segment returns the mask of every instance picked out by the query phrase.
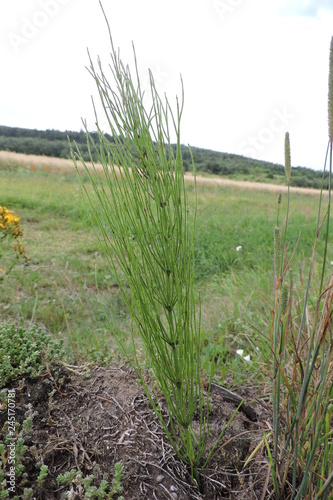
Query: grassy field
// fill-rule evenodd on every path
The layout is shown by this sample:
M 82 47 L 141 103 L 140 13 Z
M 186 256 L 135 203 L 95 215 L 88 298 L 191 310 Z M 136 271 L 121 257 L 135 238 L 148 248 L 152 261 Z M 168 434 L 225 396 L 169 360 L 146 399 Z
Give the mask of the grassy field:
M 18 262 L 9 274 L 3 273 L 0 282 L 0 321 L 11 319 L 40 325 L 57 337 L 65 338 L 69 358 L 105 361 L 123 356 L 115 341 L 115 333 L 121 334 L 130 349 L 131 320 L 114 278 L 108 268 L 106 258 L 99 246 L 96 235 L 86 211 L 74 170 L 47 163 L 40 165 L 36 159 L 29 164 L 1 159 L 0 167 L 0 205 L 5 205 L 19 215 L 24 231 L 23 240 L 30 260 L 28 267 Z M 198 210 L 195 242 L 196 262 L 196 285 L 198 306 L 201 301 L 203 330 L 202 353 L 205 367 L 215 355 L 216 378 L 231 387 L 254 380 L 259 382 L 259 372 L 265 376 L 265 366 L 270 359 L 269 323 L 273 300 L 273 230 L 277 220 L 277 195 L 267 190 L 229 185 L 225 186 L 200 183 L 198 187 Z M 319 194 L 314 196 L 301 191 L 292 194 L 290 205 L 291 214 L 287 238 L 290 256 L 300 234 L 300 239 L 293 263 L 294 278 L 299 287 L 303 287 L 314 242 Z M 8 245 L 0 243 L 1 268 L 7 269 L 15 257 Z M 283 195 L 280 213 L 280 222 L 286 216 L 287 196 Z M 195 195 L 193 186 L 188 185 L 189 204 L 194 207 Z M 324 235 L 319 238 L 317 249 L 318 257 L 322 256 Z M 250 363 L 235 352 L 243 348 L 243 354 L 251 357 Z M 331 245 L 328 254 L 328 272 L 333 255 Z M 319 270 L 315 267 L 315 281 L 318 282 Z

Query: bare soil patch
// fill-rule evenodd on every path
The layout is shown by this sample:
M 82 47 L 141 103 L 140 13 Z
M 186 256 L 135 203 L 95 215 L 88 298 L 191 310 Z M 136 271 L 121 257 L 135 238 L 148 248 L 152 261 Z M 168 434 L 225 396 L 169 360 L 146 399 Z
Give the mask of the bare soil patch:
M 121 461 L 124 467 L 122 483 L 124 489 L 123 496 L 126 500 L 150 499 L 197 500 L 208 499 L 250 499 L 271 498 L 272 488 L 264 482 L 268 476 L 269 468 L 265 450 L 261 449 L 245 469 L 244 463 L 263 437 L 263 430 L 271 419 L 270 411 L 264 403 L 258 399 L 257 389 L 247 388 L 241 395 L 248 406 L 255 411 L 256 420 L 239 411 L 230 427 L 226 426 L 236 407 L 215 391 L 211 392 L 209 451 L 224 428 L 225 433 L 201 477 L 201 492 L 192 481 L 189 470 L 177 457 L 148 401 L 134 371 L 126 366 L 113 365 L 108 367 L 95 367 L 90 369 L 88 376 L 69 367 L 58 367 L 36 380 L 25 377 L 15 381 L 9 389 L 16 388 L 16 419 L 20 424 L 30 415 L 33 420 L 33 430 L 24 438 L 27 449 L 24 455 L 23 462 L 27 474 L 26 485 L 21 481 L 16 486 L 16 493 L 20 499 L 25 486 L 33 489 L 34 497 L 50 500 L 64 498 L 67 489 L 57 483 L 57 476 L 73 469 L 81 470 L 83 476 L 94 475 L 94 485 L 98 486 L 106 474 L 111 483 L 115 463 Z M 41 491 L 37 488 L 38 462 L 48 465 L 49 472 Z M 6 433 L 7 409 L 0 406 L 0 442 L 5 440 Z M 72 485 L 72 499 L 87 498 Z M 165 423 L 169 419 L 165 411 Z

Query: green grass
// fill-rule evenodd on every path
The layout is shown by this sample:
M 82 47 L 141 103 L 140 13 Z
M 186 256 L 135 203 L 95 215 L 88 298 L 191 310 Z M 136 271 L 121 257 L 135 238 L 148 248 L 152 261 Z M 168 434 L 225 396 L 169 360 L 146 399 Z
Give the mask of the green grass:
M 30 172 L 23 168 L 9 169 L 7 164 L 0 167 L 0 203 L 15 211 L 20 216 L 24 234 L 23 239 L 30 262 L 29 267 L 18 262 L 11 272 L 0 281 L 0 321 L 11 319 L 18 322 L 21 317 L 28 323 L 34 323 L 45 328 L 57 338 L 63 338 L 69 350 L 88 359 L 103 359 L 120 356 L 120 351 L 115 342 L 113 333 L 120 332 L 130 350 L 130 335 L 131 321 L 120 292 L 107 266 L 107 261 L 100 248 L 82 200 L 76 175 L 40 171 Z M 271 357 L 267 341 L 269 312 L 272 308 L 273 268 L 272 264 L 273 244 L 273 229 L 276 223 L 277 196 L 268 192 L 247 190 L 240 188 L 199 186 L 198 191 L 198 208 L 195 243 L 197 297 L 202 301 L 203 356 L 207 367 L 213 355 L 213 342 L 217 341 L 216 378 L 234 387 L 249 377 L 257 377 L 256 370 Z M 304 264 L 311 254 L 315 231 L 318 197 L 293 193 L 291 200 L 288 240 L 292 249 L 302 231 L 293 266 L 296 281 L 302 284 Z M 14 252 L 5 252 L 0 267 L 6 267 L 14 256 Z M 251 355 L 252 363 L 244 361 L 235 351 L 240 348 Z M 319 257 L 323 253 L 324 237 L 320 236 L 317 251 Z M 286 214 L 286 198 L 282 198 L 280 221 Z M 189 203 L 194 205 L 194 189 L 189 187 Z M 331 245 L 328 252 L 328 272 L 333 254 Z M 114 330 L 110 332 L 106 313 Z

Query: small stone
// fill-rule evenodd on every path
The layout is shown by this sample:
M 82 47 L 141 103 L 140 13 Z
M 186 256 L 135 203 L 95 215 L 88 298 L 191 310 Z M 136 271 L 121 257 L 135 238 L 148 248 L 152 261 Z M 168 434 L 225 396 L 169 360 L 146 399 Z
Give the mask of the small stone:
M 173 485 L 171 485 L 170 490 L 172 492 L 176 492 L 177 491 L 177 487 Z
M 178 496 L 177 493 L 173 492 L 172 491 L 171 496 L 174 500 L 178 500 Z
M 156 479 L 157 483 L 161 483 L 164 479 L 164 475 L 158 475 Z

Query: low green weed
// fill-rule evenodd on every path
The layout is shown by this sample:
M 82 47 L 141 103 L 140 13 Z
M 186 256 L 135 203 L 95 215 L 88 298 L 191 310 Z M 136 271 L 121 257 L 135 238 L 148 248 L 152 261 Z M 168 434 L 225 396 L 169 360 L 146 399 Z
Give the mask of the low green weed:
M 7 421 L 5 423 L 3 429 L 1 429 L 2 434 L 6 436 L 0 440 L 0 498 L 3 499 L 10 498 L 9 487 L 10 483 L 9 482 L 10 477 L 8 475 L 10 467 L 14 467 L 15 486 L 10 486 L 15 490 L 14 494 L 17 490 L 23 490 L 24 492 L 23 496 L 19 496 L 15 495 L 11 497 L 15 500 L 21 499 L 33 499 L 33 493 L 31 488 L 29 488 L 29 478 L 25 468 L 25 455 L 27 448 L 24 441 L 32 434 L 32 418 L 28 417 L 23 422 L 21 426 L 18 422 L 15 422 L 15 431 L 14 429 L 15 438 L 14 442 L 12 435 L 8 431 Z M 5 398 L 1 397 L 4 406 L 7 399 L 6 392 L 4 391 L 0 393 L 5 395 Z M 15 442 L 14 455 L 11 446 Z M 42 489 L 42 481 L 40 486 Z
M 41 490 L 43 487 L 44 482 L 48 475 L 48 466 L 44 464 L 40 466 L 40 472 L 37 478 L 37 487 Z
M 118 500 L 124 500 L 123 496 L 119 496 L 124 491 L 121 483 L 123 471 L 123 465 L 120 461 L 115 464 L 114 474 L 111 485 L 106 478 L 102 480 L 99 487 L 93 485 L 94 479 L 93 475 L 83 477 L 82 472 L 74 469 L 58 476 L 56 481 L 62 486 L 66 486 L 70 488 L 70 490 L 64 493 L 64 497 L 69 499 L 73 497 L 81 499 L 97 499 L 101 500 L 104 499 L 111 500 L 116 494 Z
M 41 328 L 35 326 L 25 327 L 23 323 L 17 325 L 10 321 L 8 322 L 0 325 L 0 357 L 1 361 L 0 370 L 0 387 L 4 386 L 17 377 L 28 374 L 31 377 L 36 377 L 45 370 L 46 364 L 51 364 L 63 359 L 64 352 L 62 339 L 56 342 L 51 335 L 47 333 Z

